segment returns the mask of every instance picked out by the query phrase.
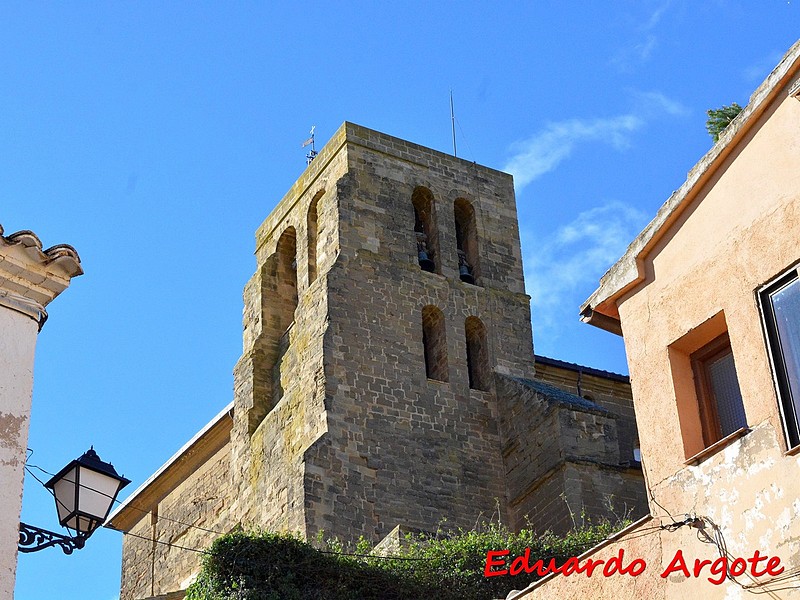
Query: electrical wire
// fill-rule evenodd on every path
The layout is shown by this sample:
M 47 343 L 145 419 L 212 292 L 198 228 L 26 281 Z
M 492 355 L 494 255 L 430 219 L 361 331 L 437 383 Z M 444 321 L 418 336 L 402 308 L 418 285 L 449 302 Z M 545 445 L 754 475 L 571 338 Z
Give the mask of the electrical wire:
M 644 460 L 642 460 L 641 463 L 642 468 L 647 490 L 651 501 L 657 506 L 663 510 L 672 521 L 674 523 L 676 523 L 675 519 L 669 511 L 656 500 L 652 487 L 649 483 L 650 479 L 646 469 L 646 465 Z
M 208 555 L 214 555 L 210 551 L 175 544 L 173 543 L 147 537 L 129 532 L 122 532 L 124 535 L 163 545 L 170 547 Z
M 765 581 L 758 581 L 750 574 L 745 571 L 744 575 L 753 582 L 749 584 L 744 584 L 739 581 L 730 573 L 730 569 L 726 569 L 726 578 L 748 592 L 756 594 L 768 594 L 776 598 L 775 592 L 787 590 L 800 589 L 800 585 L 786 585 L 776 588 L 771 587 L 773 584 L 800 577 L 800 568 L 796 568 L 788 573 L 780 575 Z M 704 527 L 698 526 L 697 536 L 700 541 L 715 546 L 721 558 L 731 561 L 735 559 L 727 549 L 727 544 L 721 529 L 713 520 L 706 516 L 698 517 L 702 523 L 708 523 L 714 534 L 709 534 Z
M 386 556 L 358 553 L 352 553 L 340 552 L 318 549 L 316 550 L 321 553 L 341 556 L 393 560 L 403 560 L 407 561 L 428 560 L 424 558 L 408 557 Z M 153 541 L 157 543 L 177 548 L 207 554 L 211 554 L 205 550 L 177 545 L 170 542 L 166 542 L 159 540 L 152 540 L 143 536 L 129 532 L 122 531 L 114 528 L 109 525 L 105 525 L 106 528 L 116 531 L 120 531 L 124 535 L 128 535 L 142 539 Z M 178 520 L 159 515 L 158 520 L 166 520 L 190 528 L 218 535 L 225 535 L 226 532 L 205 528 Z M 35 468 L 47 474 L 52 476 L 52 474 L 38 466 L 26 464 L 24 468 L 36 481 L 45 486 L 44 482 L 30 469 Z M 102 491 L 79 482 L 80 487 L 111 499 L 118 504 L 122 504 L 121 501 Z M 146 514 L 152 511 L 129 504 L 127 506 Z M 52 495 L 55 497 L 54 492 L 48 488 L 44 488 Z
M 709 517 L 684 514 L 684 519 L 678 522 L 669 510 L 657 502 L 650 486 L 648 486 L 651 500 L 670 517 L 671 523 L 642 528 L 634 534 L 624 536 L 624 541 L 632 540 L 665 531 L 673 532 L 687 525 L 696 528 L 698 541 L 715 546 L 721 558 L 733 560 L 720 527 Z M 745 572 L 752 583 L 744 584 L 739 581 L 727 569 L 726 578 L 749 593 L 774 595 L 777 591 L 799 589 L 800 585 L 786 585 L 776 588 L 771 586 L 793 579 L 800 579 L 800 567 L 775 577 L 767 581 L 759 581 Z M 409 561 L 429 560 L 427 558 L 411 557 L 387 556 L 316 549 L 318 553 L 358 558 Z M 213 554 L 206 550 L 184 546 L 123 531 L 123 534 L 170 547 L 208 555 Z M 159 514 L 158 519 L 175 523 L 190 528 L 217 535 L 222 535 L 226 533 L 167 517 Z M 44 487 L 45 483 L 31 470 L 34 468 L 48 475 L 53 476 L 50 472 L 36 465 L 28 465 L 26 459 L 25 471 Z M 122 502 L 106 493 L 81 483 L 79 486 L 112 499 L 116 504 L 122 504 Z M 149 514 L 151 510 L 141 508 L 129 503 L 127 506 L 144 514 Z M 709 534 L 702 525 L 708 522 L 714 534 Z M 58 500 L 52 490 L 45 487 L 52 496 Z M 28 460 L 34 451 L 29 448 Z M 119 531 L 109 525 L 105 525 L 106 528 Z M 587 544 L 582 551 L 592 548 Z
M 351 557 L 390 560 L 412 561 L 429 560 L 425 558 L 411 557 L 385 556 L 359 553 L 349 553 L 318 549 L 316 551 L 325 554 Z M 137 538 L 155 542 L 162 545 L 210 555 L 209 551 L 179 545 L 159 540 L 155 540 L 136 534 L 115 529 L 109 525 L 105 525 L 106 528 Z M 661 525 L 638 531 L 640 535 L 628 536 L 624 539 L 633 539 L 653 534 L 665 529 L 672 531 L 687 523 L 683 521 L 678 523 L 672 518 L 673 523 L 665 526 Z M 225 532 L 215 530 L 188 523 L 161 515 L 157 519 L 172 522 L 190 528 L 217 535 L 225 535 Z M 109 498 L 113 497 L 106 493 L 81 483 L 79 486 Z M 129 503 L 127 506 L 144 514 L 149 514 L 151 510 L 141 508 Z M 30 469 L 26 464 L 25 470 L 40 483 L 44 484 Z M 35 465 L 29 465 L 49 475 L 53 474 Z M 583 553 L 595 544 L 587 545 L 580 547 Z M 120 500 L 113 498 L 115 503 L 122 504 Z M 46 488 L 54 497 L 56 496 L 50 489 Z M 690 519 L 688 514 L 685 519 Z

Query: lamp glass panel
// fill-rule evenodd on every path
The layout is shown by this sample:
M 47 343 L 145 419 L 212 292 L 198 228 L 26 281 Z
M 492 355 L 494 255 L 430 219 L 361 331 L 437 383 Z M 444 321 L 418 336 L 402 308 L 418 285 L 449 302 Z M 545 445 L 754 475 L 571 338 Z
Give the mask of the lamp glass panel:
M 72 528 L 78 531 L 84 533 L 90 533 L 96 529 L 99 524 L 98 519 L 93 519 L 82 515 L 78 515 L 75 519 L 75 526 Z
M 81 486 L 79 500 L 79 509 L 81 513 L 94 516 L 99 520 L 104 520 L 119 489 L 120 481 L 108 475 L 82 467 L 81 472 Z
M 65 474 L 61 479 L 57 481 L 53 487 L 53 491 L 55 495 L 59 522 L 63 525 L 70 514 L 75 511 L 75 484 L 77 471 L 77 467 L 74 467 Z

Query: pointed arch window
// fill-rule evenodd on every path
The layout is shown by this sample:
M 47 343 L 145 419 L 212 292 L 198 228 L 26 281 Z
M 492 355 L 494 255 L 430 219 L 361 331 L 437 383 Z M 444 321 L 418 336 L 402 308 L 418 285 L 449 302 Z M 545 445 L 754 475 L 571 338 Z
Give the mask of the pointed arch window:
M 426 374 L 427 378 L 444 382 L 448 382 L 448 372 L 447 349 L 445 326 L 445 319 L 442 311 L 435 306 L 431 305 L 422 308 L 422 320 L 424 355 Z
M 459 263 L 459 276 L 461 280 L 467 283 L 478 285 L 480 270 L 478 251 L 477 231 L 474 208 L 470 202 L 463 198 L 457 198 L 454 203 L 454 213 L 458 259 Z
M 469 385 L 471 389 L 486 391 L 490 390 L 490 383 L 491 371 L 489 365 L 487 335 L 486 329 L 482 321 L 477 317 L 471 316 L 465 320 L 465 330 Z
M 433 195 L 427 188 L 417 187 L 412 194 L 412 202 L 414 210 L 414 229 L 417 254 L 419 265 L 424 271 L 441 273 L 438 233 L 434 208 Z

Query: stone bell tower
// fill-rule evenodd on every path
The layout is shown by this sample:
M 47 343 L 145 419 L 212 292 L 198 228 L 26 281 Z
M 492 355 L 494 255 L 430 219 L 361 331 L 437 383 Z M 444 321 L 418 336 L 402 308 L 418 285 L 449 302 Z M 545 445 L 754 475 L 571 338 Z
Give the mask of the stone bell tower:
M 479 516 L 508 511 L 498 415 L 497 377 L 531 378 L 534 373 L 529 298 L 525 293 L 513 184 L 510 175 L 345 122 L 256 232 L 257 271 L 244 289 L 244 352 L 235 369 L 235 395 L 231 458 L 238 520 L 245 524 L 298 531 L 310 537 L 320 530 L 349 540 L 363 535 L 376 541 L 397 525 L 432 530 L 445 518 L 453 526 L 472 527 Z
M 636 432 L 627 377 L 533 355 L 529 300 L 525 293 L 513 183 L 509 175 L 346 122 L 323 148 L 256 232 L 257 270 L 244 289 L 243 352 L 234 369 L 234 400 L 110 515 L 111 525 L 124 532 L 121 600 L 157 599 L 184 590 L 200 570 L 200 553 L 185 550 L 206 548 L 217 536 L 234 528 L 293 532 L 312 539 L 320 532 L 347 542 L 363 537 L 376 544 L 397 528 L 434 531 L 445 519 L 448 527 L 473 528 L 481 518 L 499 518 L 513 529 L 569 530 L 578 515 L 609 516 L 610 498 L 621 513 L 634 508 L 634 517 L 647 508 L 640 468 L 630 462 Z

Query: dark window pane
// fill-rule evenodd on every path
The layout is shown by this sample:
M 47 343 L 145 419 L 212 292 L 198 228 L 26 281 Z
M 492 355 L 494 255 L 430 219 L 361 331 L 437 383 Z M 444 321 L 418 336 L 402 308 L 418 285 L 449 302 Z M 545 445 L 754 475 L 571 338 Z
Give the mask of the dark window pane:
M 723 437 L 747 425 L 740 389 L 738 383 L 733 354 L 729 352 L 707 365 L 709 381 L 717 404 L 717 410 L 721 432 Z
M 791 397 L 795 415 L 800 414 L 800 280 L 796 279 L 789 284 L 769 296 L 773 307 L 780 350 L 783 360 L 789 393 Z M 787 419 L 793 418 L 789 415 L 786 415 Z

